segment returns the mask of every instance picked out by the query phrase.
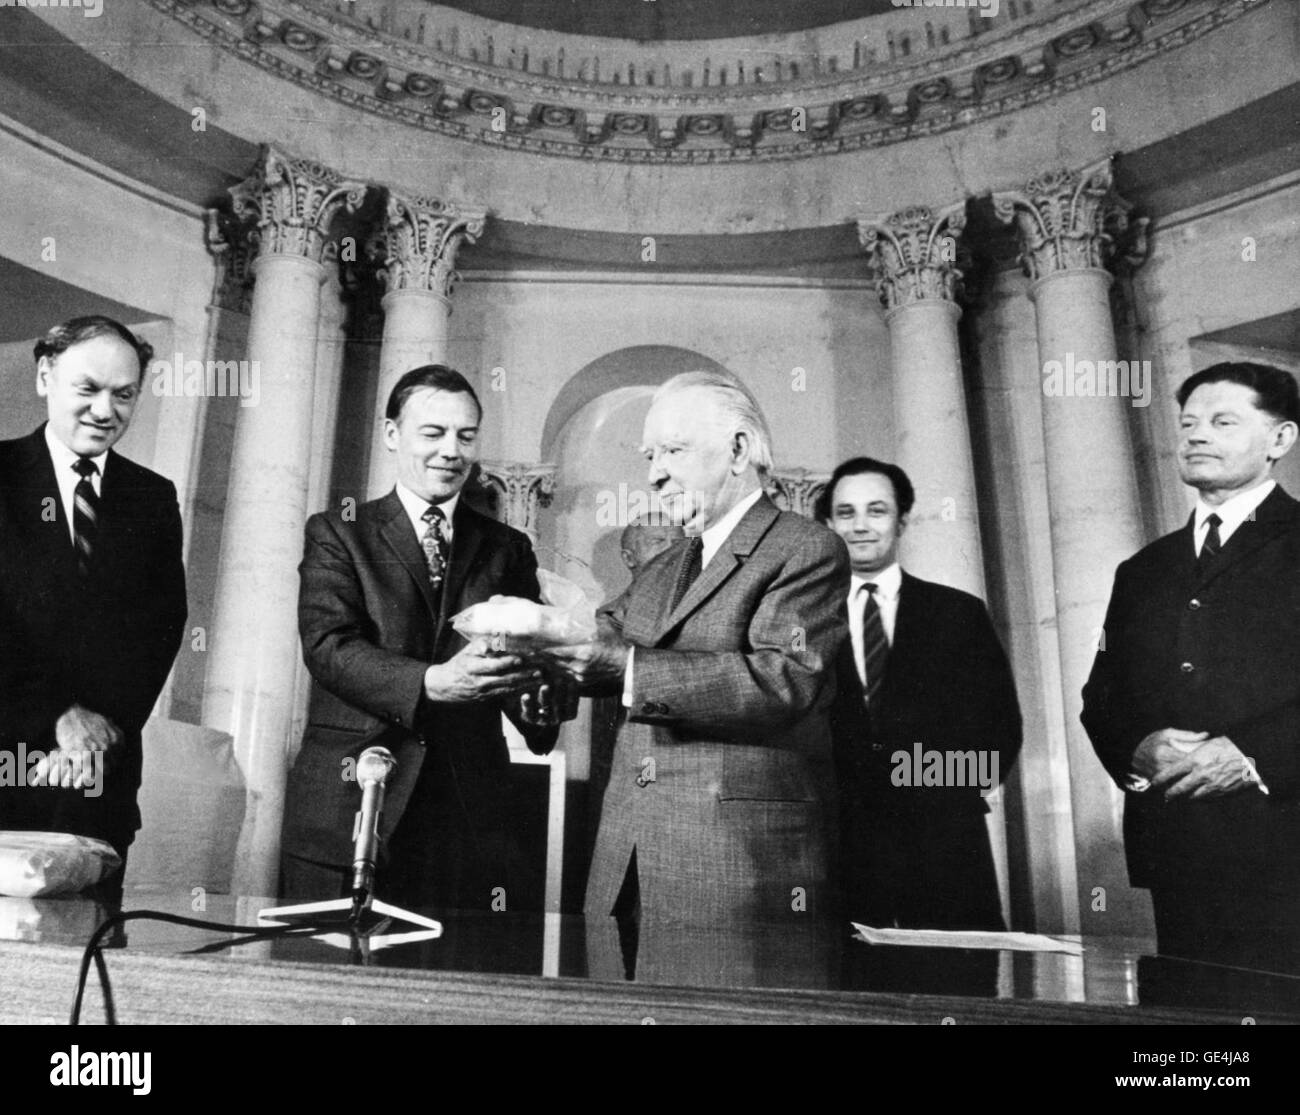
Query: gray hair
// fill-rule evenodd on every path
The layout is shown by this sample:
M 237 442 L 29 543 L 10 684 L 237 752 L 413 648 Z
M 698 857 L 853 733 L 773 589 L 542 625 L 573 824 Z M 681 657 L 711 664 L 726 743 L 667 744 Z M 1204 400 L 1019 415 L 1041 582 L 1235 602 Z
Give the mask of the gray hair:
M 750 444 L 750 460 L 761 479 L 765 479 L 773 467 L 772 440 L 767 422 L 754 396 L 738 377 L 721 370 L 682 372 L 670 378 L 657 389 L 652 398 L 652 406 L 662 398 L 687 389 L 698 388 L 707 390 L 717 404 L 723 424 L 728 427 L 727 437 L 742 433 L 746 434 Z

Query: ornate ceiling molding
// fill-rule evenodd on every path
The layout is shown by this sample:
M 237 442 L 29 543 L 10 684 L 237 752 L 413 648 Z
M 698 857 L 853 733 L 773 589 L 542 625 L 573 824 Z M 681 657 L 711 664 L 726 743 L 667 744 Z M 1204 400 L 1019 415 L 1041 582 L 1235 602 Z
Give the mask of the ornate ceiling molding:
M 703 87 L 604 85 L 473 62 L 358 25 L 296 0 L 146 0 L 220 48 L 323 96 L 410 126 L 494 147 L 551 155 L 639 163 L 716 163 L 795 159 L 868 149 L 952 130 L 1022 109 L 1095 83 L 1194 41 L 1273 0 L 1097 0 L 1034 20 L 1010 33 L 966 40 L 958 47 L 922 55 L 914 64 L 872 66 L 777 83 Z

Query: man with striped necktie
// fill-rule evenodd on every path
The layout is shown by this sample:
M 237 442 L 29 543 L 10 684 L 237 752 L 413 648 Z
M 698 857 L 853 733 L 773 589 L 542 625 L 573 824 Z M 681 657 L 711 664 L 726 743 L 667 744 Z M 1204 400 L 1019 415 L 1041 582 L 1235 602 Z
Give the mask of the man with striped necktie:
M 987 808 L 983 797 L 1009 772 L 1021 744 L 1021 720 L 1013 676 L 984 603 L 972 595 L 904 573 L 897 553 L 915 495 L 905 471 L 893 464 L 859 456 L 837 467 L 820 499 L 817 515 L 840 535 L 848 548 L 852 571 L 846 597 L 851 638 L 838 662 L 837 695 L 831 718 L 841 796 L 843 842 L 841 870 L 849 917 L 880 928 L 1001 929 L 1003 925 L 993 858 L 984 818 Z
M 9 752 L 25 777 L 0 781 L 0 829 L 70 832 L 105 839 L 124 857 L 141 821 L 135 798 L 141 779 L 141 732 L 168 674 L 180 643 L 187 611 L 181 521 L 173 483 L 113 451 L 133 418 L 152 349 L 122 325 L 106 317 L 88 316 L 57 325 L 36 343 L 36 389 L 47 402 L 48 422 L 27 437 L 0 443 L 0 753 Z M 120 891 L 121 871 L 105 882 L 108 897 Z

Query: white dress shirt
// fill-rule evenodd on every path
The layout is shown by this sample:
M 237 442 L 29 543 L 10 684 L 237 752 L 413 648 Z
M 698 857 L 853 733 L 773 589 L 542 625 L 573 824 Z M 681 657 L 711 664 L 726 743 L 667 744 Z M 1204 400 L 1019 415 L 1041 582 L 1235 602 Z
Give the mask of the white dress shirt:
M 857 573 L 852 573 L 848 604 L 849 625 L 856 667 L 861 680 L 866 686 L 863 655 L 863 632 L 864 610 L 869 593 L 866 584 L 873 583 L 877 586 L 875 594 L 885 635 L 892 648 L 900 593 L 902 572 L 899 564 L 894 562 L 873 576 L 864 576 Z
M 396 486 L 398 496 L 411 522 L 417 538 L 422 541 L 429 525 L 422 519 L 425 513 L 433 504 L 410 491 L 399 481 Z M 444 534 L 449 543 L 453 536 L 453 519 L 460 495 L 459 491 L 438 506 L 445 516 Z
M 1221 545 L 1225 544 L 1242 523 L 1251 518 L 1258 507 L 1271 493 L 1276 486 L 1276 481 L 1270 479 L 1254 487 L 1231 497 L 1217 507 L 1209 505 L 1202 497 L 1198 499 L 1195 509 L 1194 547 L 1198 558 L 1208 531 L 1207 519 L 1212 514 L 1217 514 L 1220 520 L 1219 533 Z
M 740 500 L 720 519 L 699 536 L 702 542 L 701 563 L 701 573 L 747 513 L 763 495 L 763 489 L 759 488 Z M 629 647 L 621 702 L 624 707 L 631 708 L 634 690 L 633 677 L 634 648 Z
M 75 546 L 74 507 L 76 486 L 82 478 L 74 467 L 80 457 L 54 434 L 48 422 L 44 428 L 44 435 L 51 458 L 68 529 L 69 539 Z M 103 453 L 87 458 L 96 464 L 98 471 L 90 477 L 96 495 L 102 495 L 102 481 L 108 453 L 106 449 Z

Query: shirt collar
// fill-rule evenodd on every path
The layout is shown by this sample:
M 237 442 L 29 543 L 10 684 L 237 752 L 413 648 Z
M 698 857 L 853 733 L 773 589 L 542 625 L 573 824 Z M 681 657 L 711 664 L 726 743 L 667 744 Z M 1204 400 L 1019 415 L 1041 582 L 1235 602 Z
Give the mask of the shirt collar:
M 1271 478 L 1258 485 L 1231 497 L 1216 507 L 1205 502 L 1203 498 L 1198 498 L 1195 510 L 1195 527 L 1197 531 L 1202 530 L 1210 514 L 1217 514 L 1220 520 L 1222 533 L 1231 533 L 1250 517 L 1259 506 L 1271 493 L 1276 486 L 1276 481 Z
M 399 481 L 396 486 L 398 497 L 413 523 L 422 523 L 425 511 L 433 504 L 412 492 Z M 448 499 L 437 505 L 442 511 L 449 525 L 452 521 L 461 493 L 459 491 Z
M 898 562 L 893 562 L 884 569 L 871 576 L 866 576 L 856 573 L 851 574 L 850 600 L 856 598 L 862 586 L 873 582 L 877 587 L 876 592 L 877 598 L 889 601 L 896 599 L 901 591 L 901 567 Z
M 702 564 L 706 564 L 726 540 L 750 508 L 754 506 L 763 494 L 762 489 L 758 488 L 735 504 L 719 521 L 704 531 L 700 536 L 703 548 L 702 555 Z
M 48 421 L 44 427 L 44 436 L 57 475 L 62 476 L 64 472 L 71 470 L 73 465 L 80 459 L 80 455 L 74 452 L 54 434 Z M 106 450 L 100 454 L 87 458 L 97 465 L 101 479 L 104 473 L 108 451 Z

